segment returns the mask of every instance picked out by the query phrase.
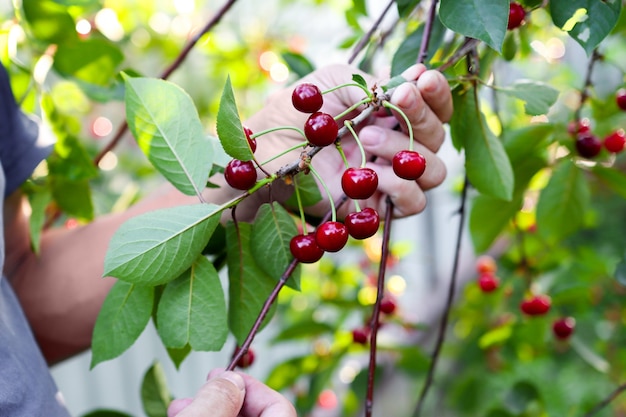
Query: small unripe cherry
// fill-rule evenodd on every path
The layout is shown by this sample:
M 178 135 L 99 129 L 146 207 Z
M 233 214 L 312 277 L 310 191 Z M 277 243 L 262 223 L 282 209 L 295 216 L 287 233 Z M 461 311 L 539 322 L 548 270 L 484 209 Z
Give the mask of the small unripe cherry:
M 567 339 L 571 336 L 575 329 L 576 323 L 575 319 L 572 317 L 563 317 L 554 321 L 552 328 L 555 336 L 559 339 L 563 340 Z
M 476 260 L 475 264 L 477 273 L 480 274 L 491 273 L 495 273 L 497 270 L 497 265 L 495 260 L 492 256 L 488 255 L 480 255 Z

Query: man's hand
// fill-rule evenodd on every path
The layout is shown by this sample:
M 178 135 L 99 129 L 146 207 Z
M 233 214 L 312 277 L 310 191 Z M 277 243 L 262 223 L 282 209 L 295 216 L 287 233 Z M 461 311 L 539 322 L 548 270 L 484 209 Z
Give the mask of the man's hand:
M 209 375 L 207 382 L 203 385 L 194 398 L 174 400 L 168 408 L 168 417 L 281 417 L 297 417 L 295 410 L 289 401 L 280 394 L 257 380 L 245 374 L 228 371 L 220 374 L 218 370 L 214 370 Z
M 408 81 L 395 89 L 390 101 L 404 112 L 411 122 L 415 139 L 414 149 L 423 154 L 427 161 L 426 172 L 416 181 L 408 181 L 397 177 L 392 170 L 391 161 L 396 152 L 409 148 L 406 122 L 399 116 L 394 117 L 382 112 L 371 116 L 367 122 L 358 127 L 358 133 L 368 159 L 376 158 L 366 165 L 377 172 L 379 179 L 378 191 L 361 206 L 374 208 L 383 213 L 386 195 L 390 196 L 395 206 L 394 216 L 401 217 L 415 214 L 425 209 L 426 201 L 424 191 L 439 185 L 445 179 L 446 171 L 444 163 L 435 155 L 445 138 L 444 124 L 452 115 L 452 101 L 449 86 L 443 75 L 437 71 L 428 70 L 422 65 L 414 65 L 401 74 Z M 244 123 L 255 132 L 280 126 L 303 126 L 308 115 L 295 110 L 291 103 L 292 88 L 287 88 L 274 94 L 268 101 L 263 109 Z M 343 193 L 338 180 L 346 167 L 333 144 L 314 156 L 312 164 L 328 184 L 335 200 Z M 351 81 L 353 74 L 358 73 L 373 86 L 376 82 L 373 77 L 346 65 L 335 65 L 318 70 L 298 82 L 309 82 L 318 86 L 322 91 Z M 260 163 L 304 139 L 291 130 L 281 130 L 258 138 L 256 156 Z M 324 104 L 321 110 L 335 116 L 366 96 L 359 87 L 346 87 L 324 95 Z M 351 165 L 358 166 L 361 161 L 360 151 L 355 141 L 349 134 L 342 138 L 341 145 Z M 265 167 L 270 172 L 274 172 L 286 163 L 293 162 L 299 154 L 295 151 Z M 306 210 L 308 214 L 322 217 L 329 208 L 326 194 L 322 193 L 326 201 Z M 353 210 L 352 204 L 346 204 L 340 213 L 341 217 Z M 273 197 L 280 199 L 280 191 L 273 191 Z M 346 117 L 353 118 L 356 112 Z

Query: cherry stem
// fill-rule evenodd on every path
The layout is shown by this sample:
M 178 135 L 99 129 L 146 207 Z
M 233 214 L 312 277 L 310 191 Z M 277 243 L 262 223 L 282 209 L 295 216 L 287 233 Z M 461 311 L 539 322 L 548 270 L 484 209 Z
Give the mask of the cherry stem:
M 409 144 L 408 148 L 411 152 L 413 149 L 413 138 L 414 138 L 412 126 L 410 121 L 405 113 L 397 106 L 393 104 L 386 100 L 383 102 L 383 106 L 395 110 L 402 117 L 406 124 L 409 137 Z
M 360 101 L 347 108 L 346 110 L 339 114 L 334 117 L 334 120 L 339 120 L 352 112 L 362 105 L 365 104 L 372 102 L 372 98 L 368 96 L 368 98 L 363 99 Z
M 582 417 L 591 417 L 595 415 L 608 405 L 619 396 L 622 392 L 626 390 L 626 383 L 620 385 L 606 398 L 599 403 Z
M 574 119 L 578 129 L 579 121 L 580 121 L 582 108 L 586 102 L 589 97 L 589 88 L 592 84 L 592 74 L 594 66 L 597 61 L 601 56 L 597 49 L 594 49 L 592 55 L 589 60 L 586 70 L 585 80 L 581 89 L 580 98 L 579 104 L 575 111 Z
M 266 160 L 260 164 L 261 166 L 269 163 L 297 149 L 306 147 L 308 144 L 308 142 L 303 142 L 289 148 L 274 156 Z
M 303 138 L 306 138 L 305 134 L 303 130 L 297 127 L 293 126 L 278 126 L 280 127 L 275 127 L 271 128 L 255 133 L 254 133 L 249 137 L 253 138 L 257 138 L 263 135 L 271 133 L 276 131 L 283 130 L 294 130 L 298 132 Z
M 310 163 L 309 166 L 310 171 L 316 178 L 320 183 L 324 189 L 327 194 L 329 200 L 331 213 L 331 219 L 333 222 L 336 221 L 337 217 L 336 213 L 336 209 L 332 195 L 326 183 L 313 167 Z
M 381 256 L 378 273 L 377 284 L 377 298 L 374 307 L 370 324 L 371 333 L 370 344 L 370 351 L 368 373 L 367 391 L 365 405 L 365 417 L 371 417 L 373 406 L 373 397 L 374 383 L 376 364 L 377 342 L 377 335 L 379 327 L 380 313 L 380 306 L 384 292 L 386 268 L 389 255 L 389 247 L 391 232 L 393 205 L 391 198 L 387 195 L 386 202 L 386 207 L 381 248 Z
M 341 84 L 335 86 L 321 92 L 324 95 L 342 88 L 349 87 L 353 87 L 351 86 L 357 87 L 364 91 L 371 100 L 372 94 L 372 92 L 370 91 L 362 85 L 358 83 L 353 82 Z
M 349 59 L 347 63 L 352 63 L 356 58 L 359 53 L 363 50 L 372 37 L 374 33 L 380 26 L 386 14 L 390 11 L 392 6 L 396 3 L 396 0 L 390 0 L 389 2 L 367 33 L 360 39 L 358 43 L 354 48 L 352 54 Z
M 294 185 L 297 202 L 297 205 L 299 210 L 300 216 L 303 232 L 304 236 L 308 234 L 308 229 L 305 216 L 303 207 L 301 199 L 300 191 L 298 185 L 297 175 L 294 175 L 293 178 Z
M 355 142 L 356 142 L 360 152 L 361 156 L 361 162 L 360 167 L 362 168 L 366 166 L 367 160 L 366 154 L 361 142 L 357 134 L 352 125 L 351 121 L 345 120 L 344 125 L 354 138 Z

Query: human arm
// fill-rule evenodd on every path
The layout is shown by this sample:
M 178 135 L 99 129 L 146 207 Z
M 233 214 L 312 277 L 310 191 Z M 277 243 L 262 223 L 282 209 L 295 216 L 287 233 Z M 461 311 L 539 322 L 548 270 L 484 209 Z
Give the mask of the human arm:
M 199 203 L 197 198 L 183 195 L 168 183 L 123 213 L 107 214 L 84 226 L 72 229 L 49 229 L 42 234 L 40 255 L 31 252 L 28 230 L 28 209 L 26 200 L 18 191 L 5 202 L 5 234 L 7 253 L 5 272 L 13 284 L 37 338 L 48 361 L 53 363 L 89 347 L 94 324 L 103 301 L 114 280 L 102 278 L 104 261 L 109 241 L 120 225 L 130 218 L 151 210 L 185 204 Z M 443 122 L 449 118 L 452 108 L 448 84 L 441 74 L 434 71 L 426 72 L 423 66 L 414 66 L 404 76 L 409 80 L 417 79 L 417 83 L 406 83 L 396 89 L 391 101 L 403 109 L 412 122 L 418 150 L 424 153 L 428 161 L 426 172 L 417 182 L 402 180 L 393 175 L 389 161 L 394 153 L 407 147 L 407 134 L 394 130 L 397 120 L 387 117 L 373 117 L 370 126 L 360 129 L 360 136 L 368 157 L 378 157 L 371 165 L 379 174 L 379 191 L 363 205 L 382 209 L 385 195 L 389 195 L 394 202 L 397 216 L 404 216 L 420 212 L 425 206 L 424 190 L 440 184 L 445 175 L 445 165 L 434 155 L 444 139 Z M 299 125 L 307 117 L 290 107 L 290 89 L 284 89 L 271 97 L 264 108 L 244 123 L 256 132 L 281 125 Z M 315 168 L 328 180 L 335 199 L 342 191 L 334 179 L 344 169 L 343 162 L 337 152 L 330 148 L 322 151 L 314 159 Z M 256 155 L 261 162 L 302 139 L 291 131 L 280 131 L 260 138 Z M 316 72 L 307 78 L 325 89 L 346 82 L 355 70 L 347 66 L 334 66 Z M 348 87 L 325 96 L 325 111 L 336 115 L 360 99 L 364 92 Z M 223 187 L 203 190 L 204 201 L 220 203 L 240 194 L 226 186 L 222 176 L 211 179 Z M 237 210 L 238 219 L 249 219 L 260 203 L 268 198 L 266 188 L 247 199 Z M 347 137 L 343 147 L 349 159 L 353 162 L 358 154 L 355 142 Z M 311 209 L 310 214 L 321 216 L 329 209 L 328 200 Z M 293 153 L 265 167 L 271 171 L 278 169 L 286 160 L 293 161 Z M 273 188 L 272 197 L 283 198 L 278 185 Z

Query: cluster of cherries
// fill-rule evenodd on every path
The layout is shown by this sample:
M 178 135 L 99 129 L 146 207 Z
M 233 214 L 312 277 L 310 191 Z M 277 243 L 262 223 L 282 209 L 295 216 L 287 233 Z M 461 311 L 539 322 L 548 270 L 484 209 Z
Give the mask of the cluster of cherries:
M 496 276 L 497 266 L 495 259 L 488 255 L 481 255 L 476 262 L 476 270 L 478 274 L 477 284 L 483 292 L 488 293 L 492 292 L 498 288 L 500 284 L 500 279 Z M 541 316 L 546 314 L 550 311 L 551 305 L 551 299 L 548 295 L 542 294 L 535 294 L 523 299 L 519 306 L 521 312 L 528 316 Z M 552 329 L 556 338 L 563 340 L 568 339 L 574 331 L 576 323 L 574 317 L 559 317 L 552 324 Z
M 380 220 L 378 212 L 372 208 L 365 208 L 348 214 L 343 223 L 338 221 L 327 221 L 319 225 L 311 235 L 305 231 L 301 234 L 294 236 L 290 242 L 290 252 L 300 263 L 315 263 L 327 252 L 337 252 L 345 246 L 350 236 L 356 239 L 365 239 L 374 235 L 379 230 Z M 320 110 L 324 102 L 322 93 L 316 85 L 311 83 L 302 83 L 295 87 L 292 94 L 292 104 L 298 111 L 310 114 L 305 122 L 303 131 L 308 145 L 316 147 L 325 147 L 335 143 L 338 137 L 339 127 L 333 116 Z M 341 185 L 346 197 L 355 200 L 364 200 L 370 198 L 378 188 L 378 177 L 376 172 L 367 166 L 347 167 L 341 178 Z M 410 148 L 397 152 L 392 161 L 392 167 L 398 177 L 409 180 L 416 180 L 425 172 L 426 160 L 424 156 Z M 224 176 L 229 186 L 241 190 L 248 190 L 256 184 L 257 173 L 254 161 L 244 161 L 233 159 L 226 166 Z M 253 154 L 256 149 L 257 144 L 250 129 L 244 126 L 244 131 Z
M 568 126 L 568 132 L 575 137 L 575 146 L 579 155 L 588 159 L 592 159 L 599 155 L 603 147 L 610 153 L 615 154 L 622 152 L 626 146 L 626 132 L 622 129 L 618 129 L 612 132 L 602 139 L 601 139 L 592 132 L 590 119 L 585 118 L 578 121 L 572 121 Z M 617 106 L 622 110 L 626 112 L 626 89 L 621 89 L 617 91 L 615 98 Z

